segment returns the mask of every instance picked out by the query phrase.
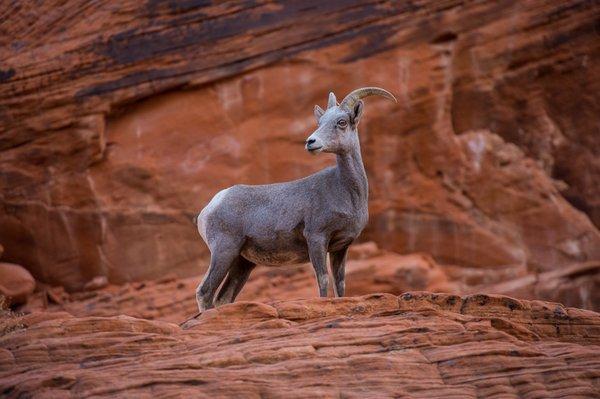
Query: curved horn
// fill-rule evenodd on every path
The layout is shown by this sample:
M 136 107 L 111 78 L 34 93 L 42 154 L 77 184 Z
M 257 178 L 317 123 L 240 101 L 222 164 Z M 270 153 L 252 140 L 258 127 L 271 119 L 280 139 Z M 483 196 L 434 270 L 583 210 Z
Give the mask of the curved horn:
M 346 96 L 340 104 L 340 107 L 345 107 L 351 110 L 354 106 L 358 100 L 365 97 L 374 95 L 378 95 L 389 99 L 397 102 L 396 98 L 392 94 L 386 90 L 381 88 L 375 87 L 363 87 L 365 88 L 360 88 L 353 91 Z

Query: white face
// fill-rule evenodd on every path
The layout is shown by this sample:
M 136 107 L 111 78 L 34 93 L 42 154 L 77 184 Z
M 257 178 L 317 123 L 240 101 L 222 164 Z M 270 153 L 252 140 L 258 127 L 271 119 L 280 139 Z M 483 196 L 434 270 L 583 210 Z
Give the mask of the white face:
M 323 113 L 321 109 L 317 107 L 315 113 L 318 123 L 318 128 L 310 135 L 306 141 L 306 149 L 311 153 L 327 152 L 334 153 L 342 153 L 346 152 L 358 144 L 358 138 L 356 128 L 362 112 L 362 100 L 354 108 L 354 113 L 338 106 L 333 106 Z

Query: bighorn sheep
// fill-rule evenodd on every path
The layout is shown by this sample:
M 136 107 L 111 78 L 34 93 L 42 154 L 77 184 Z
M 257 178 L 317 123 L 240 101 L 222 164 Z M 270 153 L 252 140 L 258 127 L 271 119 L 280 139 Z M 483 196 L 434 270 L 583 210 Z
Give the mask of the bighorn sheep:
M 368 87 L 354 90 L 338 105 L 335 95 L 330 92 L 326 111 L 315 105 L 314 112 L 319 127 L 307 138 L 305 148 L 311 153 L 328 152 L 337 154 L 337 165 L 295 181 L 264 185 L 236 185 L 218 192 L 197 217 L 197 229 L 211 251 L 210 266 L 196 292 L 200 312 L 217 305 L 233 302 L 245 283 L 256 264 L 274 266 L 311 261 L 316 275 L 320 297 L 327 297 L 328 279 L 325 256 L 329 252 L 336 296 L 343 296 L 345 288 L 345 264 L 347 249 L 362 231 L 368 221 L 368 183 L 362 160 L 357 128 L 365 107 L 361 98 L 376 94 L 396 101 L 393 95 L 381 88 Z M 214 295 L 224 279 L 224 283 L 213 303 Z

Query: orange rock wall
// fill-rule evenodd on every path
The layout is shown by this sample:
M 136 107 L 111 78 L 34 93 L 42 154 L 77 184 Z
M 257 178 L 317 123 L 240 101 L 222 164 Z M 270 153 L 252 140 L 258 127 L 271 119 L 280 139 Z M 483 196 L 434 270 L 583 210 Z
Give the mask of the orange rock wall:
M 489 271 L 488 285 L 600 259 L 599 207 L 600 151 L 597 117 L 600 111 L 598 4 L 584 1 L 412 2 L 305 2 L 278 4 L 267 1 L 212 5 L 164 2 L 98 2 L 84 6 L 79 0 L 35 6 L 20 2 L 8 7 L 0 26 L 0 97 L 0 242 L 5 248 L 4 260 L 24 265 L 40 280 L 77 289 L 99 274 L 117 283 L 159 277 L 170 271 L 184 276 L 202 272 L 207 251 L 190 220 L 219 189 L 237 183 L 266 183 L 301 177 L 333 162 L 331 157 L 306 155 L 301 143 L 314 128 L 312 106 L 325 103 L 329 89 L 341 96 L 357 86 L 379 85 L 397 94 L 399 105 L 367 98 L 366 115 L 360 129 L 365 162 L 371 187 L 370 222 L 363 236 L 392 251 L 430 253 L 437 262 L 463 270 L 458 276 L 477 270 Z

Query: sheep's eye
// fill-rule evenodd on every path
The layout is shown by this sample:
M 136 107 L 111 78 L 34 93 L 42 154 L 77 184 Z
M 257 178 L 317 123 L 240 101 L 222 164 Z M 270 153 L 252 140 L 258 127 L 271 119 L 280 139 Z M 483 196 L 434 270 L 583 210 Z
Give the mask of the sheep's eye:
M 340 119 L 337 123 L 338 127 L 343 128 L 345 128 L 347 125 L 347 123 L 344 119 Z

